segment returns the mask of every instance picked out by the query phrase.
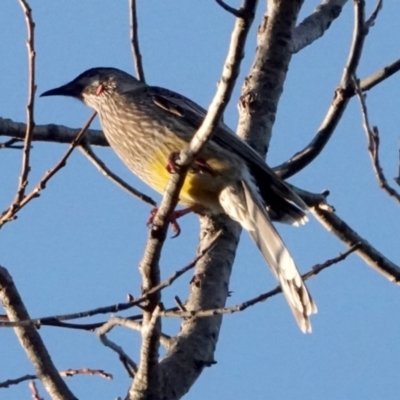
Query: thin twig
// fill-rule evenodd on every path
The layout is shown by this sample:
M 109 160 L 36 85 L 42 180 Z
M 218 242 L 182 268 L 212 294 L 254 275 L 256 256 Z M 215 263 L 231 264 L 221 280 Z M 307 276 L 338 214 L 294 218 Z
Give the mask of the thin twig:
M 375 8 L 371 14 L 371 15 L 367 20 L 365 23 L 366 29 L 370 29 L 375 23 L 379 13 L 381 11 L 383 4 L 383 0 L 378 0 Z
M 44 325 L 66 327 L 74 329 L 92 330 L 104 324 L 104 322 L 92 324 L 84 324 L 80 325 L 76 324 L 63 324 L 61 321 L 84 318 L 100 314 L 113 313 L 129 309 L 142 303 L 148 299 L 148 297 L 158 291 L 160 291 L 169 286 L 177 279 L 195 266 L 198 261 L 214 248 L 222 232 L 218 232 L 215 236 L 200 253 L 188 264 L 182 268 L 176 271 L 169 277 L 161 283 L 147 292 L 143 293 L 140 297 L 129 302 L 119 303 L 109 306 L 102 307 L 70 314 L 46 317 L 15 322 L 0 320 L 0 327 L 12 327 L 33 325 L 38 327 Z M 138 319 L 136 316 L 134 319 Z
M 354 77 L 354 82 L 356 90 L 357 95 L 360 102 L 361 110 L 363 121 L 363 126 L 367 136 L 368 144 L 368 149 L 375 174 L 377 178 L 379 185 L 384 192 L 395 200 L 400 205 L 400 194 L 393 188 L 389 185 L 382 168 L 380 164 L 379 153 L 379 148 L 380 142 L 379 131 L 376 126 L 372 127 L 371 126 L 369 121 L 368 112 L 366 104 L 365 95 L 361 91 L 358 81 Z
M 35 400 L 45 400 L 41 397 L 40 396 L 38 390 L 34 381 L 29 382 L 29 385 L 28 385 L 32 393 L 32 399 Z
M 93 112 L 87 121 L 73 141 L 71 143 L 68 149 L 64 155 L 60 160 L 51 170 L 47 171 L 35 188 L 18 203 L 14 203 L 4 212 L 0 216 L 0 228 L 6 223 L 14 219 L 15 219 L 15 214 L 33 199 L 39 196 L 41 191 L 45 188 L 48 182 L 59 170 L 65 166 L 68 159 L 74 149 L 79 143 L 83 137 L 86 131 L 95 117 L 97 112 Z
M 365 0 L 354 1 L 355 18 L 353 34 L 353 38 L 346 64 L 344 68 L 340 84 L 335 93 L 334 98 L 322 123 L 312 141 L 302 150 L 296 153 L 292 158 L 273 169 L 282 179 L 287 179 L 300 171 L 312 162 L 322 151 L 330 139 L 346 108 L 354 90 L 353 86 L 352 77 L 355 73 L 360 60 L 366 35 L 368 32 L 365 28 L 365 19 L 364 15 L 365 7 Z
M 13 379 L 9 379 L 0 383 L 0 388 L 7 388 L 13 385 L 17 385 L 22 382 L 30 380 L 37 379 L 37 376 L 33 374 L 29 374 Z
M 131 41 L 132 51 L 134 62 L 137 78 L 145 84 L 145 76 L 143 66 L 142 58 L 139 45 L 138 30 L 137 9 L 136 4 L 136 0 L 129 0 L 130 18 L 130 37 Z
M 28 325 L 15 327 L 14 330 L 24 350 L 35 369 L 36 374 L 40 377 L 41 381 L 49 395 L 53 398 L 69 400 L 76 400 L 76 398 L 60 376 L 51 358 L 49 353 L 40 336 L 35 326 L 31 323 Z M 5 268 L 0 266 L 0 301 L 10 321 L 30 320 L 30 317 L 9 273 Z
M 236 17 L 238 17 L 238 18 L 243 16 L 243 8 L 237 9 L 228 5 L 222 0 L 215 0 L 218 5 L 226 11 L 230 13 Z
M 176 302 L 179 309 L 179 310 L 184 312 L 187 311 L 186 308 L 183 303 L 179 297 L 180 296 L 175 295 L 174 298 L 175 302 Z
M 161 316 L 166 317 L 177 317 L 181 318 L 196 317 L 207 317 L 224 314 L 230 314 L 243 311 L 249 307 L 266 300 L 282 292 L 281 286 L 278 286 L 271 290 L 239 304 L 229 307 L 224 307 L 206 310 L 188 311 L 184 310 L 176 311 L 164 311 L 160 313 Z M 340 254 L 336 257 L 328 260 L 321 264 L 318 264 L 314 266 L 306 273 L 302 275 L 303 280 L 305 281 L 315 276 L 325 269 L 344 260 L 357 249 L 358 245 L 357 243 L 345 252 Z
M 244 0 L 242 8 L 246 10 L 246 18 L 237 18 L 233 32 L 227 56 L 217 91 L 210 105 L 207 113 L 200 127 L 192 139 L 188 147 L 181 151 L 177 163 L 179 171 L 172 174 L 165 190 L 163 199 L 155 216 L 152 227 L 139 268 L 142 276 L 142 287 L 146 292 L 158 285 L 160 277 L 159 264 L 162 250 L 171 216 L 179 200 L 179 193 L 183 185 L 188 169 L 196 156 L 205 145 L 219 124 L 225 108 L 229 101 L 240 70 L 240 63 L 243 57 L 244 46 L 254 15 L 257 0 Z M 161 332 L 161 327 L 156 313 L 162 297 L 157 293 L 148 299 L 143 317 L 143 323 L 141 357 L 137 374 L 129 391 L 131 398 L 147 396 L 157 398 L 160 394 L 159 376 L 160 370 L 158 360 L 159 336 Z
M 17 208 L 24 197 L 26 188 L 28 184 L 28 177 L 30 170 L 30 155 L 33 127 L 34 129 L 34 98 L 36 89 L 35 78 L 35 59 L 34 32 L 35 24 L 32 15 L 32 11 L 26 0 L 19 0 L 21 6 L 24 12 L 25 16 L 28 34 L 27 42 L 29 79 L 28 88 L 27 119 L 26 131 L 23 151 L 21 172 L 17 191 L 13 203 L 9 208 Z
M 398 173 L 397 177 L 394 178 L 394 180 L 400 187 L 400 150 L 399 148 L 398 155 Z
M 97 335 L 100 340 L 102 344 L 116 352 L 119 356 L 121 361 L 123 362 L 124 366 L 129 365 L 130 369 L 128 371 L 132 370 L 135 374 L 137 370 L 137 365 L 127 354 L 122 348 L 109 339 L 107 338 L 106 334 L 110 331 L 116 326 L 124 326 L 136 330 L 141 331 L 142 327 L 140 323 L 123 318 L 119 317 L 113 317 L 99 328 L 97 331 Z
M 318 205 L 310 209 L 313 214 L 316 218 L 329 232 L 333 234 L 349 247 L 359 244 L 356 250 L 356 254 L 366 262 L 370 266 L 390 281 L 395 283 L 400 284 L 400 267 L 395 264 L 386 257 L 370 244 L 367 240 L 363 238 L 335 213 L 323 206 Z
M 367 91 L 371 89 L 394 74 L 400 70 L 400 58 L 391 63 L 387 65 L 381 69 L 360 81 L 360 87 L 363 92 Z
M 134 188 L 117 175 L 111 171 L 101 159 L 95 154 L 90 145 L 86 140 L 83 140 L 79 146 L 80 151 L 96 166 L 101 173 L 127 192 L 135 197 L 152 206 L 156 207 L 157 203 L 150 197 Z
M 24 145 L 15 145 L 15 143 L 20 143 L 21 141 L 21 139 L 16 138 L 12 138 L 4 142 L 0 143 L 0 149 L 6 149 L 4 148 L 11 149 L 23 149 L 24 147 Z
M 60 376 L 65 377 L 72 377 L 78 375 L 89 375 L 94 376 L 96 375 L 106 379 L 113 379 L 113 375 L 104 371 L 104 370 L 99 369 L 83 368 L 78 369 L 70 369 L 59 371 Z M 39 379 L 37 375 L 29 374 L 15 379 L 9 379 L 0 383 L 0 388 L 7 388 L 13 385 L 16 385 L 22 382 L 29 380 Z

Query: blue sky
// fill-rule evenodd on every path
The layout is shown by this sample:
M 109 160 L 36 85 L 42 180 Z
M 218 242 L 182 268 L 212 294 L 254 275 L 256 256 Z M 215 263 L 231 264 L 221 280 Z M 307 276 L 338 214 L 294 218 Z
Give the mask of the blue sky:
M 301 335 L 282 296 L 276 297 L 241 313 L 225 317 L 216 354 L 217 365 L 205 370 L 186 398 L 191 400 L 244 399 L 398 399 L 400 392 L 398 373 L 400 322 L 398 316 L 400 297 L 398 289 L 353 254 L 344 262 L 324 272 L 307 284 L 320 310 L 313 320 L 313 335 Z M 77 150 L 65 168 L 51 181 L 41 196 L 20 212 L 18 220 L 8 224 L 0 231 L 0 264 L 9 269 L 32 317 L 66 313 L 124 301 L 127 292 L 137 295 L 140 289 L 140 278 L 137 269 L 147 235 L 148 206 L 132 198 L 101 175 Z M 172 1 L 138 0 L 141 49 L 148 83 L 178 91 L 206 107 L 212 98 L 218 81 L 234 20 L 212 1 L 176 0 Z M 112 66 L 133 72 L 127 1 L 75 2 L 67 1 L 47 2 L 31 1 L 36 28 L 37 74 L 38 93 L 65 83 L 86 69 L 97 66 Z M 335 207 L 339 216 L 393 261 L 399 261 L 398 229 L 400 221 L 399 207 L 378 188 L 371 168 L 357 100 L 353 99 L 327 148 L 317 160 L 290 181 L 310 191 L 331 190 L 329 200 Z M 324 116 L 340 78 L 350 43 L 353 19 L 352 7 L 349 3 L 323 38 L 293 57 L 281 101 L 267 162 L 273 166 L 287 159 L 309 142 Z M 129 380 L 115 354 L 103 347 L 94 334 L 43 327 L 40 332 L 59 369 L 88 367 L 103 369 L 115 375 L 113 381 L 84 376 L 67 379 L 78 399 L 109 399 L 125 393 Z M 27 68 L 25 20 L 17 0 L 0 3 L 0 70 L 1 116 L 24 122 L 27 94 Z M 390 181 L 397 172 L 400 116 L 398 112 L 400 75 L 391 78 L 369 93 L 367 98 L 371 122 L 380 128 L 382 165 Z M 310 217 L 310 222 L 302 228 L 278 226 L 301 271 L 345 251 L 345 246 Z M 239 247 L 231 280 L 229 304 L 233 305 L 274 287 L 276 283 L 251 240 L 244 233 Z M 358 75 L 364 77 L 398 58 L 398 21 L 400 2 L 386 2 L 375 26 L 370 30 Z M 91 112 L 83 105 L 68 98 L 38 98 L 35 105 L 36 124 L 53 123 L 79 128 Z M 195 255 L 199 223 L 194 215 L 182 220 L 183 235 L 166 242 L 161 265 L 163 278 L 188 263 Z M 12 331 L 3 329 L 0 333 L 0 381 L 34 372 Z M 20 167 L 20 152 L 11 150 L 0 150 L 0 205 L 3 210 L 13 197 Z M 56 163 L 66 149 L 64 145 L 35 143 L 32 155 L 31 186 Z M 159 200 L 160 196 L 154 193 L 132 175 L 109 149 L 94 149 L 111 168 L 136 187 Z M 121 328 L 110 335 L 137 360 L 139 352 L 138 334 Z M 256 28 L 265 7 L 261 2 L 243 62 L 241 79 L 246 75 L 253 60 Z M 164 304 L 171 305 L 176 294 L 185 299 L 190 278 L 190 273 L 164 293 Z M 27 384 L 0 391 L 0 398 L 14 399 L 29 398 Z M 236 106 L 242 79 L 239 84 L 224 118 L 234 129 L 237 121 Z M 166 321 L 166 333 L 173 334 L 178 330 L 178 321 Z M 319 2 L 307 1 L 301 17 L 308 15 Z

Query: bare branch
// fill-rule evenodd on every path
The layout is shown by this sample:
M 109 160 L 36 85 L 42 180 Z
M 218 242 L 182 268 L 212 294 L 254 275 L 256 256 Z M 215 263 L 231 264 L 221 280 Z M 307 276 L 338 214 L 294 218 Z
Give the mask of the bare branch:
M 367 108 L 365 99 L 365 95 L 362 94 L 360 86 L 356 79 L 354 79 L 355 89 L 360 102 L 361 110 L 363 121 L 363 126 L 367 136 L 368 142 L 368 149 L 375 174 L 377 178 L 379 185 L 385 193 L 391 197 L 400 205 L 400 194 L 388 184 L 387 180 L 385 176 L 382 168 L 380 164 L 379 153 L 379 147 L 380 141 L 378 127 L 371 127 L 369 121 Z
M 101 377 L 105 379 L 111 380 L 113 379 L 113 375 L 101 369 L 82 368 L 76 369 L 70 369 L 72 368 L 63 371 L 60 371 L 60 375 L 64 377 L 72 377 L 78 375 L 100 376 Z
M 141 331 L 142 327 L 140 323 L 123 318 L 118 317 L 114 317 L 98 328 L 97 333 L 98 337 L 102 343 L 102 344 L 116 352 L 119 356 L 125 367 L 128 365 L 129 367 L 128 371 L 133 371 L 133 374 L 136 374 L 137 369 L 137 365 L 126 353 L 122 348 L 109 339 L 107 338 L 106 334 L 110 331 L 116 326 L 124 326 L 136 330 Z
M 400 267 L 395 264 L 387 258 L 370 244 L 369 242 L 360 236 L 347 224 L 334 213 L 326 209 L 322 206 L 316 206 L 310 209 L 313 214 L 317 219 L 328 231 L 332 233 L 349 247 L 359 244 L 355 252 L 361 258 L 369 265 L 392 282 L 399 284 L 400 282 Z
M 32 374 L 33 375 L 28 374 L 15 379 L 9 379 L 0 383 L 0 388 L 7 388 L 13 385 L 16 385 L 22 382 L 24 382 L 30 380 L 37 379 L 37 376 Z
M 394 178 L 394 180 L 400 187 L 400 149 L 399 152 L 398 167 L 398 176 Z
M 34 381 L 30 381 L 32 382 L 29 382 L 29 387 L 32 393 L 32 399 L 35 400 L 45 400 L 42 397 L 41 398 L 37 389 L 36 384 Z
M 53 399 L 64 400 L 76 400 L 76 398 L 62 379 L 54 365 L 46 348 L 35 326 L 32 323 L 22 327 L 15 327 L 14 330 L 21 344 L 34 367 L 37 375 L 43 384 L 46 390 Z M 4 309 L 10 321 L 30 320 L 30 317 L 26 309 L 9 273 L 5 268 L 0 266 L 0 299 Z
M 214 309 L 191 311 L 182 310 L 178 311 L 165 311 L 161 312 L 161 316 L 166 317 L 191 318 L 209 317 L 215 315 L 230 314 L 243 311 L 249 307 L 264 301 L 282 292 L 281 286 L 276 286 L 274 289 L 239 304 L 229 307 L 223 307 Z M 332 259 L 328 260 L 321 264 L 317 264 L 311 268 L 311 270 L 302 275 L 303 280 L 305 281 L 315 276 L 325 269 L 344 260 L 357 249 L 358 245 L 356 244 L 345 252 Z
M 380 70 L 374 73 L 368 77 L 361 80 L 360 83 L 361 90 L 364 92 L 371 89 L 400 70 L 400 59 L 397 60 L 390 64 L 384 67 Z
M 195 267 L 196 264 L 216 246 L 218 240 L 222 234 L 222 231 L 218 231 L 213 237 L 212 240 L 205 242 L 203 249 L 199 253 L 191 262 L 179 270 L 175 271 L 171 276 L 161 283 L 147 292 L 143 293 L 140 297 L 131 301 L 93 309 L 70 314 L 46 317 L 15 322 L 0 320 L 0 327 L 10 327 L 35 325 L 36 326 L 54 326 L 65 327 L 75 329 L 93 330 L 103 325 L 105 322 L 90 324 L 63 324 L 61 321 L 84 318 L 100 314 L 110 313 L 114 313 L 128 309 L 137 306 L 147 300 L 149 296 L 173 284 L 172 283 L 186 272 Z
M 258 29 L 257 42 L 257 47 L 254 61 L 249 73 L 243 84 L 239 104 L 239 121 L 237 131 L 238 135 L 249 142 L 260 154 L 265 155 L 272 135 L 272 129 L 276 116 L 277 109 L 292 54 L 290 49 L 293 33 L 302 1 L 268 1 L 268 14 L 264 15 L 261 24 Z
M 145 82 L 145 76 L 143 66 L 142 58 L 139 45 L 138 30 L 137 9 L 136 4 L 136 0 L 129 0 L 130 20 L 130 36 L 133 56 L 136 73 L 138 80 Z
M 174 299 L 177 304 L 178 309 L 184 312 L 186 311 L 186 308 L 183 303 L 179 297 L 179 296 L 176 295 L 175 297 L 174 295 Z
M 94 376 L 96 375 L 106 379 L 113 379 L 112 374 L 106 372 L 100 369 L 81 368 L 79 369 L 68 369 L 63 371 L 59 371 L 60 376 L 65 377 L 72 377 L 78 375 L 90 375 Z M 15 379 L 9 379 L 0 383 L 0 388 L 7 388 L 13 385 L 16 385 L 22 382 L 29 380 L 39 379 L 37 375 L 32 374 L 28 374 Z
M 32 139 L 34 141 L 38 141 L 58 143 L 65 143 L 69 144 L 73 141 L 80 131 L 80 129 L 75 129 L 59 125 L 50 124 L 46 125 L 36 125 L 33 130 Z M 24 140 L 26 129 L 26 124 L 15 122 L 9 119 L 3 118 L 0 117 L 0 136 L 4 136 L 22 140 Z M 106 140 L 102 131 L 98 130 L 88 130 L 84 137 L 91 145 L 100 146 L 110 146 Z
M 34 31 L 35 25 L 32 16 L 32 11 L 26 0 L 19 0 L 21 6 L 24 12 L 27 26 L 28 36 L 27 42 L 28 56 L 29 82 L 28 87 L 27 120 L 26 131 L 23 152 L 21 172 L 19 179 L 18 189 L 11 208 L 18 207 L 25 194 L 25 190 L 28 184 L 28 177 L 30 170 L 30 154 L 33 128 L 34 126 L 34 98 L 36 89 L 35 80 L 35 60 L 34 37 Z
M 382 8 L 383 4 L 383 0 L 378 0 L 375 8 L 371 15 L 367 20 L 365 24 L 366 25 L 366 29 L 368 29 L 374 25 L 378 16 L 378 15 Z
M 221 6 L 224 10 L 228 12 L 234 16 L 239 18 L 243 16 L 243 8 L 237 9 L 228 5 L 222 0 L 215 0 L 217 4 Z
M 308 46 L 324 35 L 331 25 L 332 22 L 340 16 L 343 7 L 347 2 L 349 0 L 323 0 L 321 4 L 314 11 L 311 15 L 306 18 L 295 28 L 291 44 L 291 52 L 296 53 Z
M 344 68 L 340 84 L 335 93 L 334 98 L 322 123 L 312 141 L 304 149 L 297 153 L 288 161 L 274 168 L 274 170 L 282 179 L 286 179 L 297 173 L 308 165 L 320 154 L 331 137 L 347 106 L 353 90 L 352 76 L 355 74 L 362 52 L 364 42 L 367 32 L 364 21 L 364 14 L 365 4 L 364 0 L 354 1 L 355 13 L 355 24 L 353 34 L 353 38 L 347 62 Z
M 41 180 L 31 192 L 27 195 L 18 203 L 14 203 L 5 211 L 0 215 L 0 228 L 6 223 L 14 219 L 17 212 L 21 209 L 33 199 L 38 197 L 40 192 L 45 188 L 48 182 L 59 170 L 65 166 L 67 161 L 69 157 L 72 153 L 75 147 L 77 146 L 96 115 L 95 111 L 89 118 L 74 140 L 73 140 L 64 156 L 60 160 L 51 170 L 47 171 Z
M 244 0 L 242 9 L 246 10 L 245 17 L 238 18 L 233 31 L 227 57 L 224 65 L 221 79 L 216 93 L 202 124 L 192 139 L 188 147 L 180 152 L 180 160 L 177 161 L 179 172 L 172 174 L 169 182 L 166 188 L 163 200 L 154 219 L 149 239 L 146 246 L 145 253 L 140 263 L 140 269 L 142 276 L 142 287 L 146 292 L 159 284 L 159 261 L 163 244 L 165 239 L 169 221 L 178 201 L 179 193 L 185 179 L 187 171 L 196 156 L 210 138 L 214 130 L 218 126 L 224 110 L 230 99 L 239 71 L 245 43 L 254 15 L 257 0 Z M 129 391 L 131 397 L 136 398 L 139 394 L 157 397 L 160 390 L 160 379 L 158 361 L 158 355 L 159 337 L 161 330 L 160 324 L 154 315 L 154 311 L 160 302 L 160 295 L 157 293 L 149 298 L 143 320 L 143 343 L 138 373 Z
M 19 143 L 22 141 L 19 139 L 13 138 L 1 143 L 0 144 L 0 149 L 23 149 L 24 147 L 24 145 L 15 145 L 15 143 Z
M 80 143 L 79 148 L 84 155 L 93 163 L 102 174 L 108 178 L 118 186 L 120 187 L 130 194 L 144 202 L 155 207 L 157 204 L 152 198 L 148 196 L 134 188 L 117 175 L 111 171 L 99 157 L 95 154 L 90 145 L 85 139 Z
M 145 322 L 145 318 L 143 321 L 141 330 L 142 336 L 142 343 L 140 351 L 140 362 L 135 377 L 134 381 L 129 391 L 130 396 L 135 399 L 140 398 L 144 395 L 150 394 L 149 398 L 161 399 L 161 387 L 159 383 L 158 349 L 160 340 L 160 322 L 159 320 L 160 306 L 156 306 L 151 315 L 151 318 Z

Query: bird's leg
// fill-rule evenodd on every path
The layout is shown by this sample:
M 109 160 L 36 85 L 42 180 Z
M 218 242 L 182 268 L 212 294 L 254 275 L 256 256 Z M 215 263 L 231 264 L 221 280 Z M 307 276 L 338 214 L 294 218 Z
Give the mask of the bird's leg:
M 209 165 L 208 165 L 206 160 L 202 158 L 196 158 L 194 162 L 199 168 L 200 170 L 200 172 L 205 172 L 210 174 L 211 175 L 215 175 L 214 171 L 213 171 Z
M 178 158 L 180 153 L 178 152 L 180 151 L 173 151 L 175 152 L 171 152 L 168 156 L 167 162 L 166 169 L 170 174 L 177 171 L 177 166 L 176 161 Z
M 177 160 L 179 156 L 179 151 L 175 151 L 170 153 L 167 159 L 167 161 L 166 170 L 170 173 L 176 172 L 179 166 L 176 164 L 176 160 Z M 212 174 L 214 174 L 212 170 L 207 163 L 206 159 L 201 158 L 197 158 L 194 160 L 194 164 L 199 168 L 200 172 L 206 172 Z
M 193 212 L 193 207 L 190 207 L 179 210 L 175 210 L 172 214 L 170 220 L 171 227 L 172 231 L 176 234 L 171 238 L 175 238 L 180 235 L 181 231 L 181 229 L 177 221 L 177 219 L 182 217 L 192 212 Z M 155 216 L 158 210 L 156 207 L 151 210 L 150 215 L 150 216 L 147 222 L 147 226 L 151 226 L 153 224 Z

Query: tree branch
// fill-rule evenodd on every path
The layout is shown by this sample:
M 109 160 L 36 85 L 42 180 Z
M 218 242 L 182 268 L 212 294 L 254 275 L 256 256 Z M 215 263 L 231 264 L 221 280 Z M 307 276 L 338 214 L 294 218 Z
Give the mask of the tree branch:
M 333 212 L 324 208 L 323 206 L 316 206 L 310 209 L 311 211 L 316 218 L 328 231 L 332 233 L 344 243 L 350 247 L 357 244 L 358 246 L 355 252 L 361 258 L 369 265 L 392 282 L 399 283 L 400 281 L 400 268 L 372 246 L 368 241 L 359 236 L 354 230 Z
M 355 12 L 355 22 L 353 34 L 353 39 L 348 57 L 339 86 L 335 91 L 334 98 L 323 121 L 311 143 L 302 150 L 294 155 L 290 160 L 274 168 L 275 173 L 283 179 L 287 179 L 300 171 L 312 162 L 322 151 L 328 142 L 337 126 L 348 104 L 351 94 L 354 90 L 353 86 L 352 77 L 355 73 L 360 59 L 365 38 L 368 31 L 365 28 L 364 9 L 366 3 L 362 0 L 358 0 L 354 2 Z
M 87 140 L 82 140 L 79 146 L 79 148 L 84 155 L 93 163 L 102 174 L 108 178 L 118 186 L 123 189 L 131 195 L 146 203 L 154 207 L 158 204 L 152 198 L 148 196 L 134 188 L 117 175 L 111 171 L 101 159 L 95 154 Z
M 215 0 L 218 5 L 226 11 L 238 18 L 242 17 L 243 15 L 243 8 L 237 9 L 228 5 L 222 0 Z
M 394 74 L 400 70 L 400 59 L 397 60 L 374 73 L 368 77 L 361 80 L 360 83 L 360 87 L 363 92 L 367 91 L 371 89 Z
M 216 93 L 202 124 L 192 139 L 188 148 L 182 151 L 178 160 L 179 172 L 173 174 L 166 188 L 163 200 L 155 217 L 153 226 L 140 269 L 143 277 L 143 288 L 147 290 L 158 284 L 158 264 L 170 217 L 177 203 L 180 190 L 183 184 L 188 169 L 195 157 L 205 145 L 218 125 L 224 110 L 231 96 L 239 71 L 240 62 L 243 57 L 243 52 L 245 41 L 254 17 L 254 13 L 257 2 L 256 0 L 244 0 L 242 7 L 245 17 L 237 18 L 232 35 L 227 57 L 223 69 L 222 76 Z M 145 367 L 150 365 L 149 359 L 155 360 L 155 354 L 159 352 L 156 348 L 158 342 L 153 338 L 153 349 L 148 345 L 148 351 L 141 353 L 146 356 L 146 361 L 141 359 L 138 373 L 129 392 L 130 398 L 135 399 L 141 399 L 145 397 L 145 393 L 157 396 L 157 389 L 167 398 L 165 390 L 177 392 L 182 387 L 182 383 L 175 387 L 175 383 L 170 382 L 170 378 L 177 379 L 171 373 L 161 366 L 160 370 L 153 365 L 153 382 L 159 383 L 158 376 L 162 380 L 162 385 L 156 388 L 152 384 L 147 371 L 146 379 L 138 379 L 142 363 Z M 150 311 L 154 310 L 160 300 L 159 296 L 151 299 Z M 171 346 L 169 354 L 169 361 L 174 362 L 176 346 Z M 151 318 L 151 312 L 144 314 L 143 330 Z M 160 328 L 156 323 L 154 334 L 159 337 Z M 197 369 L 196 374 L 200 374 L 201 370 Z M 184 375 L 189 375 L 187 370 Z M 187 353 L 188 358 L 191 353 Z M 162 371 L 161 375 L 157 374 Z
M 161 283 L 143 294 L 139 298 L 130 300 L 129 302 L 119 303 L 110 306 L 100 307 L 93 309 L 70 314 L 45 317 L 16 322 L 0 321 L 0 327 L 5 327 L 28 326 L 32 324 L 38 327 L 43 325 L 56 326 L 61 326 L 60 321 L 84 318 L 100 314 L 113 313 L 126 310 L 139 305 L 148 299 L 149 296 L 173 284 L 172 283 L 186 272 L 195 267 L 195 266 L 207 253 L 212 251 L 216 245 L 218 240 L 222 234 L 222 231 L 217 231 L 211 240 L 204 243 L 203 248 L 199 251 L 197 256 L 188 264 L 182 268 L 176 271 L 169 277 Z M 92 330 L 104 324 L 104 322 L 97 324 L 88 324 L 84 329 Z M 77 329 L 82 329 L 80 325 Z
M 76 400 L 76 398 L 62 379 L 54 365 L 48 352 L 43 342 L 34 325 L 31 324 L 14 328 L 16 334 L 27 355 L 34 367 L 37 375 L 43 384 L 46 390 L 53 399 L 62 400 Z M 0 266 L 0 299 L 4 309 L 10 321 L 30 320 L 30 317 L 14 284 L 11 276 L 5 268 Z
M 340 16 L 343 7 L 347 2 L 349 0 L 323 0 L 321 4 L 314 11 L 311 15 L 306 18 L 295 28 L 291 44 L 291 51 L 293 54 L 298 52 L 305 48 L 324 35 L 324 34 L 330 27 L 332 22 Z
M 364 130 L 365 130 L 368 142 L 368 149 L 375 174 L 377 178 L 379 185 L 384 192 L 395 200 L 400 205 L 400 194 L 393 188 L 389 185 L 386 178 L 382 168 L 380 164 L 379 155 L 379 148 L 380 140 L 378 128 L 375 126 L 371 128 L 369 121 L 367 108 L 365 99 L 365 95 L 362 94 L 360 86 L 356 79 L 354 79 L 356 91 L 360 103 Z
M 125 318 L 113 317 L 108 321 L 101 326 L 97 331 L 97 335 L 100 340 L 102 344 L 116 352 L 119 356 L 121 361 L 126 369 L 127 365 L 130 376 L 131 374 L 135 375 L 137 371 L 137 365 L 126 353 L 123 349 L 112 341 L 107 338 L 106 334 L 110 331 L 116 326 L 124 326 L 134 330 L 141 331 L 141 324 L 135 321 L 132 321 Z
M 136 4 L 136 0 L 129 0 L 130 20 L 130 36 L 133 56 L 136 73 L 138 80 L 139 80 L 145 83 L 145 76 L 143 66 L 142 58 L 139 45 L 138 30 L 137 9 Z
M 241 303 L 230 307 L 225 307 L 210 309 L 203 309 L 195 311 L 170 310 L 161 312 L 160 316 L 167 317 L 190 318 L 203 318 L 217 315 L 230 314 L 243 311 L 249 307 L 265 301 L 270 298 L 282 292 L 282 288 L 278 285 L 274 289 Z M 315 276 L 327 268 L 344 260 L 357 249 L 358 245 L 356 244 L 345 252 L 332 259 L 325 261 L 324 263 L 313 266 L 310 271 L 302 275 L 302 279 L 305 281 Z
M 27 42 L 28 56 L 29 82 L 28 87 L 27 120 L 26 131 L 23 150 L 22 165 L 17 192 L 13 203 L 9 208 L 17 208 L 24 197 L 26 188 L 28 184 L 28 177 L 30 170 L 30 155 L 33 127 L 34 129 L 34 98 L 36 89 L 35 78 L 35 60 L 34 37 L 34 32 L 35 24 L 32 17 L 32 11 L 26 0 L 19 0 L 21 6 L 24 12 L 27 26 L 28 36 Z
M 106 379 L 113 379 L 113 375 L 104 371 L 105 370 L 86 368 L 81 368 L 77 369 L 70 369 L 59 371 L 60 376 L 65 377 L 72 377 L 78 375 L 92 375 L 92 376 L 96 375 Z M 0 388 L 7 388 L 13 385 L 17 385 L 22 382 L 30 380 L 39 379 L 37 375 L 32 374 L 28 374 L 14 379 L 9 379 L 0 383 Z
M 278 102 L 283 91 L 283 87 L 291 57 L 291 45 L 292 35 L 302 2 L 302 0 L 282 1 L 268 0 L 268 15 L 264 15 L 263 20 L 258 29 L 257 46 L 254 62 L 249 73 L 244 82 L 239 103 L 239 109 L 240 113 L 237 134 L 248 141 L 256 150 L 265 155 L 271 138 L 273 125 L 275 121 Z
M 78 134 L 74 139 L 70 145 L 67 151 L 57 164 L 50 170 L 45 173 L 41 180 L 36 186 L 28 195 L 24 196 L 22 200 L 17 203 L 14 202 L 9 208 L 0 215 L 0 228 L 6 223 L 11 221 L 15 218 L 15 214 L 33 199 L 38 197 L 40 192 L 45 188 L 48 182 L 59 170 L 65 166 L 67 161 L 69 157 L 72 153 L 75 147 L 77 146 L 96 115 L 95 111 L 90 117 Z

